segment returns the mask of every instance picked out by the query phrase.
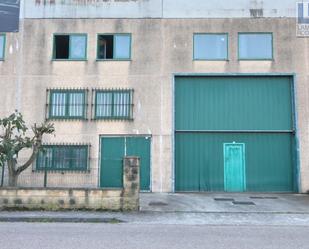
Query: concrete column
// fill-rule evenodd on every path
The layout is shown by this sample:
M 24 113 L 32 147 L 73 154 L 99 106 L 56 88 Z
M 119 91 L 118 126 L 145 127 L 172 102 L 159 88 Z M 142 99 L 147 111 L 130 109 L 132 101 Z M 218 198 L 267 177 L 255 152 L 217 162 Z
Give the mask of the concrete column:
M 140 158 L 135 156 L 131 156 L 129 157 L 124 157 L 123 162 L 123 186 L 122 205 L 122 209 L 128 211 L 138 211 L 139 209 L 139 203 L 140 181 Z

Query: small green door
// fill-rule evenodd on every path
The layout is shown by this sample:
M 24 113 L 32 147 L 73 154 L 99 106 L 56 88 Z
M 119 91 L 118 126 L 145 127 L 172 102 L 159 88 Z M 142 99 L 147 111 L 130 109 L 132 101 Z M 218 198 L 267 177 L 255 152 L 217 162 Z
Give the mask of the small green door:
M 140 189 L 143 191 L 150 191 L 150 152 L 151 138 L 147 136 L 129 136 L 125 137 L 101 137 L 101 156 L 100 179 L 100 187 L 105 188 L 121 188 L 123 185 L 123 157 L 128 156 L 136 156 L 140 157 Z
M 100 179 L 100 187 L 105 188 L 121 188 L 123 185 L 123 180 L 122 176 L 123 168 L 123 157 L 125 148 L 124 137 L 105 137 L 101 139 L 101 156 Z
M 234 143 L 224 143 L 224 187 L 225 191 L 230 192 L 242 192 L 246 190 L 245 183 L 245 161 L 244 156 L 245 146 L 244 144 Z
M 138 156 L 140 157 L 140 189 L 143 191 L 149 191 L 150 189 L 150 141 L 150 137 L 127 137 L 126 140 L 126 146 L 127 150 L 126 153 L 127 155 Z

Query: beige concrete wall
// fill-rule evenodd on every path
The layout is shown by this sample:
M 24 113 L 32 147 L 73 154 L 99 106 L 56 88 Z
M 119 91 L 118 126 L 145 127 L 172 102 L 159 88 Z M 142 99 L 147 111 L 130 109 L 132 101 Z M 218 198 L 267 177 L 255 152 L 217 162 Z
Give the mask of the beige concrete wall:
M 75 19 L 25 19 L 20 34 L 7 34 L 7 43 L 6 60 L 0 63 L 0 81 L 2 88 L 0 95 L 1 106 L 0 116 L 8 114 L 16 108 L 20 109 L 28 122 L 40 122 L 45 118 L 46 88 L 58 87 L 115 88 L 134 88 L 134 121 L 55 121 L 56 136 L 46 137 L 45 142 L 57 143 L 61 142 L 70 143 L 83 142 L 91 144 L 91 171 L 95 176 L 99 163 L 99 134 L 152 134 L 151 158 L 152 166 L 152 192 L 167 192 L 173 190 L 173 150 L 172 146 L 173 136 L 173 73 L 296 73 L 296 79 L 298 124 L 300 141 L 301 192 L 309 191 L 309 153 L 308 98 L 308 40 L 304 38 L 296 38 L 295 18 L 282 18 L 234 19 Z M 237 32 L 274 32 L 274 61 L 237 61 Z M 193 32 L 229 32 L 229 61 L 212 62 L 192 60 Z M 96 61 L 96 33 L 122 33 L 132 33 L 132 61 Z M 88 33 L 88 61 L 52 61 L 52 33 Z

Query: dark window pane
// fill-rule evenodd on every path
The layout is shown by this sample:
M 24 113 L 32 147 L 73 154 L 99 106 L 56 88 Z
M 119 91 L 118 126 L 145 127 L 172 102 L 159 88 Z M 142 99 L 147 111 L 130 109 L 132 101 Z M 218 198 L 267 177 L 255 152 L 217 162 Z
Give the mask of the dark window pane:
M 113 56 L 114 50 L 113 52 L 114 43 L 113 39 L 113 35 L 99 35 L 98 40 L 98 59 L 111 59 L 115 58 Z
M 69 35 L 57 35 L 54 37 L 55 47 L 55 55 L 54 53 L 55 59 L 69 59 Z
M 70 151 L 68 147 L 56 147 L 54 148 L 53 159 L 53 168 L 58 169 L 69 169 L 70 163 Z
M 52 148 L 50 147 L 43 147 L 38 154 L 37 161 L 37 169 L 45 169 L 46 166 L 46 169 L 51 169 L 52 167 Z
M 72 153 L 72 164 L 75 169 L 85 169 L 87 166 L 87 147 L 75 147 L 77 148 L 73 148 Z
M 88 152 L 88 146 L 57 145 L 51 146 L 43 146 L 42 150 L 38 153 L 37 162 L 36 166 L 37 170 L 45 170 L 45 165 L 48 170 L 87 170 Z

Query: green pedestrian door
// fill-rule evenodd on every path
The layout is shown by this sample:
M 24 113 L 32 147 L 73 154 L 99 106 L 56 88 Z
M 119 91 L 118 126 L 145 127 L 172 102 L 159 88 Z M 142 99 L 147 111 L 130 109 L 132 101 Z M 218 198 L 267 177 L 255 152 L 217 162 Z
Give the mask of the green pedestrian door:
M 230 192 L 241 192 L 245 191 L 245 171 L 244 144 L 238 144 L 234 143 L 230 144 L 225 142 L 224 147 L 224 185 L 225 191 Z
M 123 184 L 123 157 L 128 156 L 139 156 L 141 165 L 140 168 L 140 187 L 142 191 L 150 191 L 150 146 L 151 138 L 147 136 L 133 136 L 131 137 L 101 137 L 101 156 L 100 179 L 100 187 L 105 188 L 122 188 Z

